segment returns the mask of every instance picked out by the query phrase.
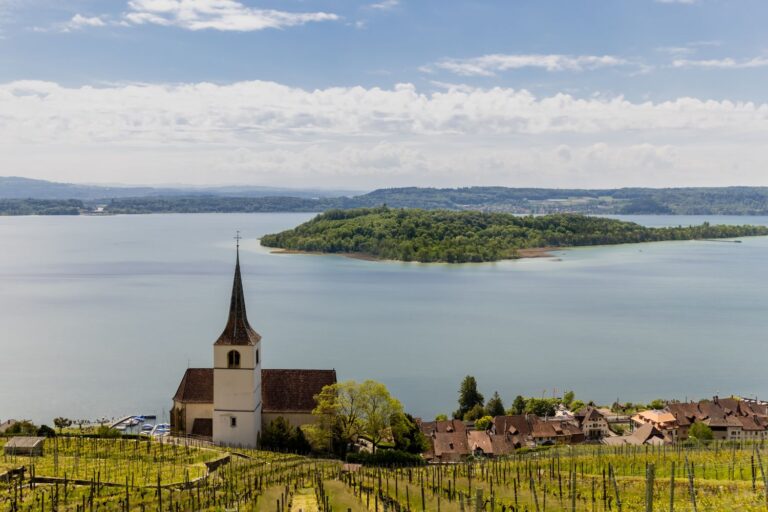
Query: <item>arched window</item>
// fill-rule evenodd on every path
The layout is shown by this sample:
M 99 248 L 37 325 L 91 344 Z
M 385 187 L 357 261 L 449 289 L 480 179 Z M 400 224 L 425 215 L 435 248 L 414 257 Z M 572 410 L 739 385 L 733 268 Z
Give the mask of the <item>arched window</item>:
M 227 360 L 228 368 L 240 368 L 240 352 L 233 350 L 227 353 Z

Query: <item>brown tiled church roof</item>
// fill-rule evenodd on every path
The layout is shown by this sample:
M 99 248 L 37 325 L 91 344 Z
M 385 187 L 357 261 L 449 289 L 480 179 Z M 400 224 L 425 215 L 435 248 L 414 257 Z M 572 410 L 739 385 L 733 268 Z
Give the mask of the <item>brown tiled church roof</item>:
M 261 337 L 250 325 L 247 318 L 243 287 L 242 283 L 239 260 L 239 246 L 238 249 L 230 308 L 227 324 L 224 330 L 214 345 L 254 345 L 260 341 Z
M 173 400 L 188 403 L 213 403 L 213 390 L 214 384 L 213 369 L 209 368 L 188 368 L 184 375 Z
M 336 370 L 276 369 L 262 369 L 262 411 L 267 412 L 311 412 L 315 406 L 314 396 L 320 392 L 324 386 L 336 383 Z M 214 374 L 213 369 L 190 368 L 186 371 L 173 400 L 186 403 L 213 403 Z
M 320 392 L 324 386 L 336 383 L 336 370 L 275 369 L 262 369 L 262 411 L 267 412 L 311 412 L 315 407 L 314 396 Z

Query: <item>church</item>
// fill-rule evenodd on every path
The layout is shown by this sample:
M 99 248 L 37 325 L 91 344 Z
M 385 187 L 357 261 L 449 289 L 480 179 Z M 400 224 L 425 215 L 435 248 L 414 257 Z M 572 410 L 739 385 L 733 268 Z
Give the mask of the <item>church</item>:
M 213 344 L 213 368 L 187 368 L 173 399 L 173 407 L 171 411 L 171 429 L 174 435 L 188 435 L 210 440 L 217 444 L 253 448 L 257 447 L 262 428 L 281 415 L 295 428 L 315 421 L 311 413 L 315 406 L 314 396 L 320 392 L 324 386 L 336 383 L 336 370 L 288 369 L 262 369 L 262 338 L 248 323 L 240 266 L 238 240 L 236 263 L 228 319 L 223 332 Z

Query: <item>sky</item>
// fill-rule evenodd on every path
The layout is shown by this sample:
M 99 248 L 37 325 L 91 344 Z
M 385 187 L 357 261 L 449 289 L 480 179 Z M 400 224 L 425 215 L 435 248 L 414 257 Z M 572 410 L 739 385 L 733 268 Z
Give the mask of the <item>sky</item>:
M 255 185 L 363 190 L 381 187 L 486 185 L 588 188 L 690 186 L 768 185 L 768 2 L 763 0 L 0 0 L 0 174 L 72 182 L 122 184 Z

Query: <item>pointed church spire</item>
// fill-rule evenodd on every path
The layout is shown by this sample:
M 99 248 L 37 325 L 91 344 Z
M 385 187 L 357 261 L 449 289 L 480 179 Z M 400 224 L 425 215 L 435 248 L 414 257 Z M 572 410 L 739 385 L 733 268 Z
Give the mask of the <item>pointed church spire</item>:
M 223 332 L 215 343 L 215 345 L 253 345 L 260 341 L 261 337 L 248 323 L 242 282 L 239 258 L 239 242 L 241 238 L 238 230 L 236 238 L 237 243 L 236 248 L 236 263 L 231 298 L 229 315 L 227 323 Z

